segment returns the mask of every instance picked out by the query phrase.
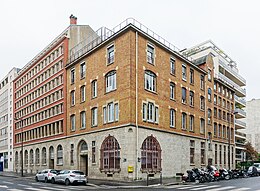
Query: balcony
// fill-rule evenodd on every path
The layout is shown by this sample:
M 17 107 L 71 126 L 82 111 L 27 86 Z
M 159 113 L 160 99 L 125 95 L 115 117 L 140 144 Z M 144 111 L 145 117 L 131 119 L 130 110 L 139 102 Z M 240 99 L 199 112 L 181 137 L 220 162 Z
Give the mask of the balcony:
M 239 140 L 243 142 L 247 141 L 246 140 L 246 134 L 244 133 L 240 133 L 242 132 L 235 131 L 235 139 L 238 141 Z
M 220 66 L 225 70 L 225 75 L 229 78 L 233 80 L 234 82 L 240 86 L 244 86 L 246 85 L 246 81 L 242 76 L 238 74 L 238 72 L 233 69 L 228 64 L 223 58 L 220 58 L 219 61 Z
M 234 111 L 236 119 L 239 119 L 247 117 L 246 116 L 246 112 L 244 110 L 237 108 L 235 108 L 235 113 Z
M 240 120 L 235 119 L 235 128 L 238 129 L 245 129 L 246 127 L 246 123 Z
M 243 98 L 241 98 L 235 95 L 235 102 L 239 103 L 241 106 L 246 107 L 246 100 Z
M 233 81 L 221 73 L 219 71 L 218 75 L 218 79 L 219 78 L 224 81 L 235 89 L 235 95 L 237 95 L 239 97 L 245 97 L 246 95 L 246 91 L 245 89 L 241 87 Z

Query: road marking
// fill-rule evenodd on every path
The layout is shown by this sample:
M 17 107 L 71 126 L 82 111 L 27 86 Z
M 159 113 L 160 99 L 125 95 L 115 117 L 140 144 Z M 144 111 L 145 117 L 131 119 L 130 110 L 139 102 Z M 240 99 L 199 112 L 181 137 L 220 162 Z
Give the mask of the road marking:
M 15 184 L 12 182 L 2 181 L 3 183 L 10 184 Z
M 29 185 L 17 184 L 18 186 L 27 187 Z
M 22 191 L 24 190 L 16 189 L 8 189 L 8 191 Z
M 47 191 L 45 189 L 41 189 L 35 188 L 29 187 L 31 188 L 24 188 L 28 190 L 41 191 Z
M 5 185 L 0 185 L 0 188 L 9 188 Z
M 236 187 L 232 186 L 225 186 L 227 187 L 223 187 L 214 189 L 210 189 L 210 191 L 216 191 L 225 190 L 229 190 Z
M 52 187 L 40 187 L 46 189 L 51 190 L 64 191 L 64 187 L 62 190 L 62 188 Z
M 229 190 L 232 191 L 239 191 L 250 190 L 250 188 L 236 188 L 238 189 Z
M 192 190 L 199 190 L 208 189 L 218 187 L 221 185 L 213 185 L 211 186 L 202 187 L 191 189 Z
M 178 188 L 176 189 L 183 190 L 193 188 L 201 187 L 205 186 L 209 186 L 207 185 L 193 185 L 195 186 L 191 185 L 185 185 L 184 187 Z

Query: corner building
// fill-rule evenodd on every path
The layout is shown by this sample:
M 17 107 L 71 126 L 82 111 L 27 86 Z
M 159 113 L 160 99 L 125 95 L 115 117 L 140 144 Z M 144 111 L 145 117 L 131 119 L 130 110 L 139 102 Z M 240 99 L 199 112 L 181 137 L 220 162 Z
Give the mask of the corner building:
M 77 25 L 77 18 L 71 14 L 70 21 L 70 25 L 45 48 L 18 72 L 18 76 L 13 80 L 14 88 L 14 118 L 13 123 L 14 129 L 13 133 L 14 145 L 14 170 L 15 172 L 34 173 L 42 169 L 49 168 L 55 168 L 62 163 L 61 150 L 57 151 L 57 147 L 52 144 L 53 140 L 59 140 L 67 135 L 66 125 L 66 73 L 65 67 L 68 57 L 68 50 L 83 39 L 94 32 L 89 26 L 81 26 Z

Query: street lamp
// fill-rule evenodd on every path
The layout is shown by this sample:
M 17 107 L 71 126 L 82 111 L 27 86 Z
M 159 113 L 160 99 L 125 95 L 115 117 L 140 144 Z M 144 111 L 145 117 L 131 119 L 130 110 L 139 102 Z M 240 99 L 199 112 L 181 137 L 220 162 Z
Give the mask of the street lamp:
M 23 169 L 24 171 L 23 164 L 23 127 L 21 127 L 21 154 L 22 152 L 21 157 L 21 177 L 23 177 Z M 20 121 L 23 119 L 21 118 L 14 118 L 15 121 Z

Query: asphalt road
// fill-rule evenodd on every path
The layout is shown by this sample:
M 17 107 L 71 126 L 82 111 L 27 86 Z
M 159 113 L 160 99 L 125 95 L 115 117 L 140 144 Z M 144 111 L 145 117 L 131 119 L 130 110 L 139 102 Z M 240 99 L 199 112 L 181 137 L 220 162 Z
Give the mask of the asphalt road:
M 156 191 L 165 190 L 186 191 L 184 190 L 191 191 L 247 191 L 260 191 L 260 177 L 247 178 L 239 179 L 235 179 L 227 181 L 212 182 L 210 183 L 196 184 L 192 183 L 180 185 L 157 185 L 149 187 L 141 187 L 127 186 L 123 187 L 103 186 L 89 185 L 85 186 L 81 185 L 77 186 L 67 186 L 60 184 L 56 184 L 37 182 L 31 179 L 21 178 L 3 177 L 3 175 L 0 179 L 0 191 L 70 191 L 93 190 L 111 190 L 126 191 L 133 190 L 138 191 L 149 190 Z

